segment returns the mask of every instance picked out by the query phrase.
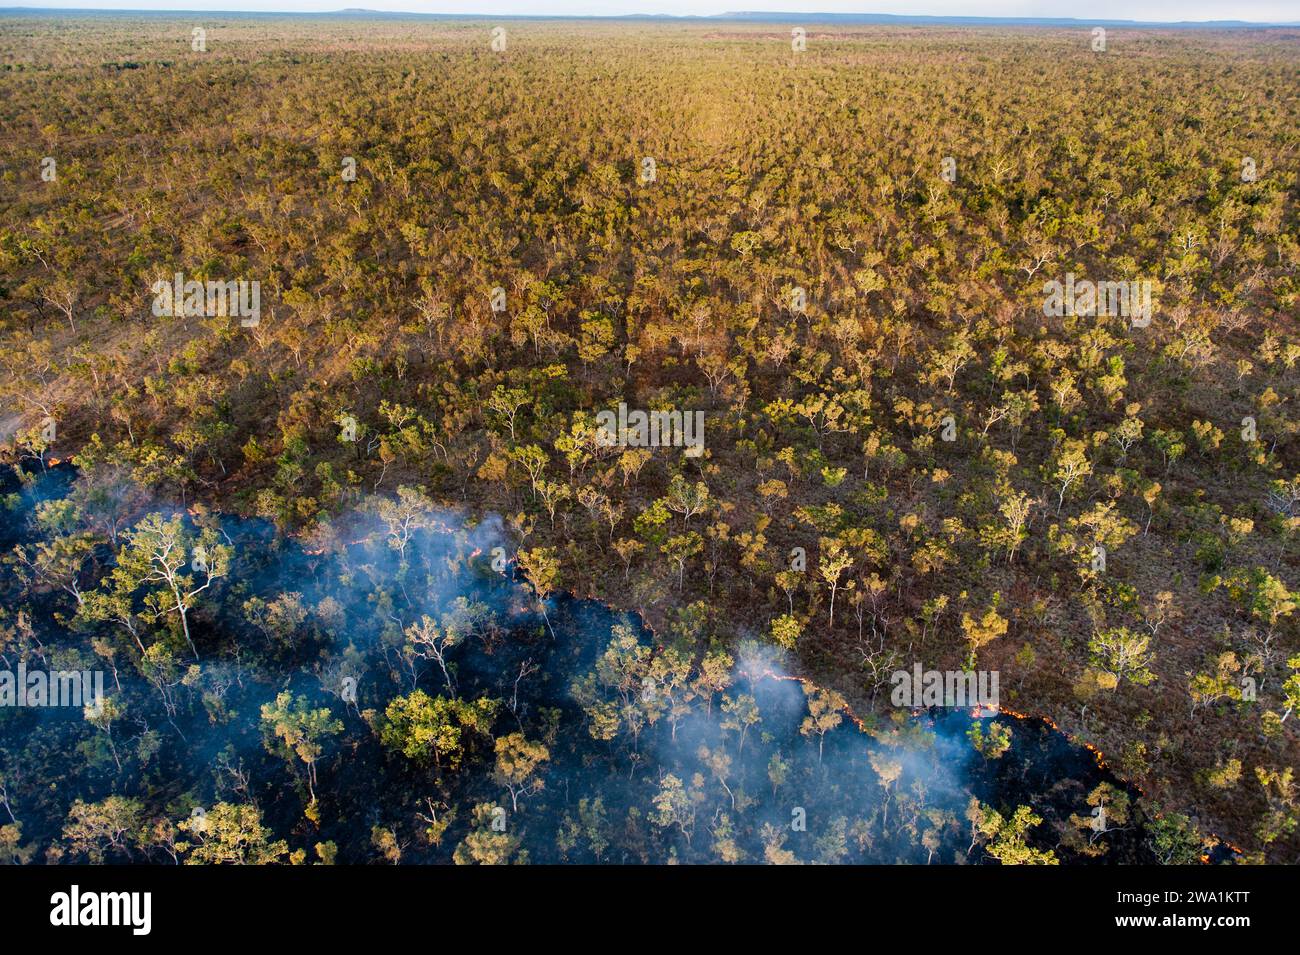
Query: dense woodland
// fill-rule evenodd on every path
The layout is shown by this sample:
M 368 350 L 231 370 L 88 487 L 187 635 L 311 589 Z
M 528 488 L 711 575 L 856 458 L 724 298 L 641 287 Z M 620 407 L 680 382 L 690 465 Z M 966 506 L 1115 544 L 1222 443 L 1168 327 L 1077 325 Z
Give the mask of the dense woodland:
M 803 51 L 782 25 L 450 21 L 413 18 L 4 15 L 0 17 L 0 429 L 7 465 L 0 528 L 0 666 L 106 669 L 112 693 L 100 715 L 0 710 L 0 860 L 26 862 L 1048 862 L 1300 861 L 1300 614 L 1296 613 L 1300 548 L 1300 30 L 1110 30 L 1101 52 L 1087 30 L 809 27 Z M 998 670 L 1007 716 L 988 721 L 891 707 L 889 673 L 924 668 Z M 603 445 L 595 416 L 618 407 L 705 412 L 704 453 Z M 151 286 L 180 272 L 197 280 L 261 282 L 260 322 L 224 315 L 157 316 Z M 1044 315 L 1045 281 L 1151 282 L 1154 317 Z M 1101 804 L 1111 827 L 1099 835 L 1087 818 Z

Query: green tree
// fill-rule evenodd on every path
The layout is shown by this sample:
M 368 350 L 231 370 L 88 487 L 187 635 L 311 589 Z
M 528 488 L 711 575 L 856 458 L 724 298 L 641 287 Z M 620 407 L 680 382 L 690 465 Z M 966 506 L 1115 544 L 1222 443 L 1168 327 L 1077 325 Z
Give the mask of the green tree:
M 833 625 L 835 599 L 841 575 L 852 563 L 852 555 L 848 553 L 842 541 L 837 538 L 822 537 L 820 543 L 819 572 L 822 578 L 831 588 L 831 595 L 829 609 L 829 626 Z
M 312 708 L 304 696 L 294 697 L 288 690 L 280 692 L 273 703 L 264 704 L 261 708 L 262 728 L 268 752 L 279 752 L 291 765 L 295 756 L 305 765 L 310 801 L 313 805 L 316 800 L 314 789 L 317 779 L 316 768 L 323 751 L 325 741 L 343 730 L 343 722 L 335 719 L 329 707 Z
M 474 808 L 472 816 L 474 828 L 454 851 L 453 860 L 458 865 L 487 865 L 526 864 L 528 857 L 527 851 L 521 849 L 522 841 L 519 836 L 506 831 L 506 821 L 503 809 L 486 803 L 479 803 Z
M 555 548 L 536 548 L 527 550 L 521 549 L 518 553 L 518 563 L 526 578 L 536 593 L 539 607 L 554 640 L 555 635 L 549 621 L 546 606 L 546 600 L 559 584 L 560 574 L 560 567 Z
M 44 539 L 33 544 L 15 546 L 8 560 L 15 568 L 20 579 L 28 586 L 36 585 L 62 590 L 74 598 L 79 608 L 86 604 L 82 584 L 83 567 L 93 553 L 97 542 L 94 535 L 80 528 L 80 513 L 71 500 L 44 501 L 36 506 L 35 523 Z
M 196 536 L 187 531 L 180 515 L 167 519 L 159 513 L 152 513 L 126 532 L 107 586 L 105 600 L 92 602 L 92 614 L 104 613 L 121 619 L 132 596 L 142 596 L 147 618 L 156 621 L 170 614 L 178 615 L 186 642 L 197 660 L 199 656 L 190 632 L 189 614 L 199 596 L 228 573 L 232 548 L 220 543 L 216 530 L 206 529 Z
M 420 765 L 433 764 L 440 772 L 444 764 L 453 771 L 459 768 L 467 743 L 467 734 L 487 737 L 501 702 L 486 697 L 470 702 L 438 696 L 433 698 L 420 689 L 408 695 L 394 698 L 386 708 L 386 721 L 380 732 L 381 743 Z
M 519 796 L 535 794 L 544 788 L 544 783 L 539 774 L 542 765 L 550 759 L 550 752 L 546 746 L 537 742 L 531 742 L 521 733 L 513 733 L 496 739 L 495 744 L 496 759 L 493 778 L 508 790 L 512 799 L 512 811 L 517 813 Z
M 273 832 L 263 825 L 260 809 L 251 804 L 233 804 L 221 802 L 201 816 L 191 816 L 177 824 L 177 828 L 189 838 L 177 843 L 177 849 L 185 855 L 185 865 L 264 865 L 280 863 L 289 854 L 285 840 L 272 840 Z
M 843 722 L 843 712 L 848 704 L 838 692 L 829 689 L 804 685 L 804 691 L 807 698 L 809 713 L 803 720 L 800 726 L 800 733 L 805 736 L 817 735 L 819 739 L 819 764 L 822 759 L 825 735 Z
M 1057 513 L 1059 514 L 1068 490 L 1092 473 L 1093 467 L 1087 456 L 1087 446 L 1085 442 L 1062 437 L 1053 454 L 1048 466 L 1048 472 L 1051 483 L 1058 488 L 1058 504 Z
M 132 858 L 132 849 L 138 846 L 144 829 L 145 815 L 142 803 L 136 799 L 120 796 L 110 796 L 98 802 L 89 803 L 79 799 L 72 804 L 62 831 L 65 850 L 74 857 L 83 857 L 93 865 L 103 864 L 106 858 L 116 857 L 128 860 Z
M 1033 848 L 1028 843 L 1028 831 L 1044 822 L 1028 805 L 1020 805 L 1008 819 L 992 808 L 979 805 L 977 801 L 972 800 L 973 807 L 971 815 L 973 826 L 980 837 L 987 841 L 986 852 L 1004 865 L 1058 865 L 1059 861 L 1053 851 Z
M 1137 633 L 1125 627 L 1116 627 L 1096 630 L 1088 644 L 1094 665 L 1115 677 L 1116 682 L 1126 679 L 1138 686 L 1145 686 L 1157 679 L 1151 669 L 1155 656 L 1149 648 L 1150 635 Z

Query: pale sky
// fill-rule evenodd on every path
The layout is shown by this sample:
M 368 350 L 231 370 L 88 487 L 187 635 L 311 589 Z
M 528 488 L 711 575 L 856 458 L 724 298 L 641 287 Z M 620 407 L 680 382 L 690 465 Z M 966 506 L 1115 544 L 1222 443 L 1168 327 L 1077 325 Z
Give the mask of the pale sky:
M 1083 20 L 1124 19 L 1150 21 L 1198 21 L 1219 19 L 1277 22 L 1300 22 L 1300 0 L 1047 0 L 25 0 L 0 0 L 0 5 L 27 5 L 51 8 L 162 10 L 211 10 L 324 12 L 353 7 L 396 12 L 451 13 L 487 15 L 607 15 L 644 14 L 707 15 L 737 10 L 756 11 L 899 14 L 904 15 L 1042 17 L 1071 17 Z

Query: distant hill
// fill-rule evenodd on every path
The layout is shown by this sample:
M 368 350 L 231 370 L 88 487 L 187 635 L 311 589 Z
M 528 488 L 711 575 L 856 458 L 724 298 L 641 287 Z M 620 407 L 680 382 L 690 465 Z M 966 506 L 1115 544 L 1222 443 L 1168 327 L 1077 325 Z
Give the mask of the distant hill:
M 715 19 L 741 20 L 755 22 L 816 22 L 854 24 L 1019 25 L 1052 26 L 1111 26 L 1144 27 L 1151 26 L 1216 28 L 1235 27 L 1290 26 L 1300 25 L 1296 23 L 1269 23 L 1234 20 L 1199 21 L 1142 21 L 1119 19 L 1091 19 L 1036 17 L 1002 17 L 903 15 L 864 13 L 819 13 L 740 11 L 715 15 Z

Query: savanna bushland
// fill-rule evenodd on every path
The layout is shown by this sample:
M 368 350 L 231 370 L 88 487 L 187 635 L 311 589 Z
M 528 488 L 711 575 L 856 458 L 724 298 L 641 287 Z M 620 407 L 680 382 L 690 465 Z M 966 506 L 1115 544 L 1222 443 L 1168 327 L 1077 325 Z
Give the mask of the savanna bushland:
M 0 859 L 21 862 L 1295 862 L 1300 852 L 1300 638 L 1295 589 L 1300 557 L 1300 217 L 1300 30 L 1112 30 L 1100 44 L 1088 29 L 806 26 L 726 22 L 489 21 L 406 16 L 0 15 L 0 440 L 4 440 L 0 652 L 4 671 L 102 671 L 106 696 L 85 708 L 0 707 Z M 1001 716 L 896 701 L 893 674 L 921 670 L 998 674 Z M 703 417 L 696 447 L 608 440 L 597 415 L 619 408 Z M 257 313 L 185 294 L 159 307 L 183 283 L 257 283 Z

